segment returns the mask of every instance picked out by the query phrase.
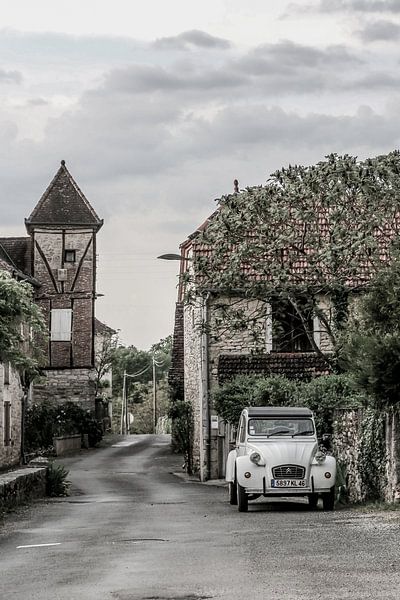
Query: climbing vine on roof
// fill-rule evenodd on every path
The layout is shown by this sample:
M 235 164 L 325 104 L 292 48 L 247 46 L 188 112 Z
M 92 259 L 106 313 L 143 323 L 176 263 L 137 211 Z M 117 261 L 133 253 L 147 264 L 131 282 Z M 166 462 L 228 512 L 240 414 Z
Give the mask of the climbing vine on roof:
M 352 156 L 331 154 L 323 161 L 311 166 L 290 165 L 272 174 L 266 185 L 248 188 L 241 192 L 225 196 L 218 200 L 218 209 L 206 226 L 193 240 L 193 286 L 187 286 L 187 300 L 200 291 L 209 290 L 227 295 L 258 299 L 262 303 L 272 298 L 289 300 L 300 315 L 311 307 L 298 302 L 298 298 L 306 298 L 316 312 L 315 297 L 328 293 L 335 300 L 331 316 L 320 314 L 334 345 L 337 331 L 346 319 L 347 293 L 363 290 L 388 263 L 396 249 L 396 240 L 400 231 L 400 152 L 395 152 L 361 161 Z

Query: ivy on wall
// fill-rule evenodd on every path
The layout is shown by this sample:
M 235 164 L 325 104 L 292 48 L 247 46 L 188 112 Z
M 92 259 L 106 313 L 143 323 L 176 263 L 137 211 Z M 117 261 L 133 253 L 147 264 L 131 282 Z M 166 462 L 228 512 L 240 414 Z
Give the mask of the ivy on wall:
M 365 499 L 372 500 L 377 500 L 382 498 L 384 494 L 384 488 L 386 484 L 386 461 L 387 463 L 385 436 L 385 413 L 368 407 L 363 413 L 363 417 L 360 429 L 358 469 L 361 477 L 362 485 L 362 494 Z

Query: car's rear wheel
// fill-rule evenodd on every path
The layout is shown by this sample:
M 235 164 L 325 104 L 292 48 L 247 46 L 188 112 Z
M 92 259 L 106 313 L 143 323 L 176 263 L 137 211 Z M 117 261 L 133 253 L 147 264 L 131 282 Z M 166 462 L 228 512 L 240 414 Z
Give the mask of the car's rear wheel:
M 237 487 L 236 482 L 229 482 L 229 487 L 228 485 L 229 493 L 229 501 L 231 505 L 236 505 L 238 504 L 237 491 Z
M 248 510 L 248 496 L 243 487 L 238 483 L 237 484 L 237 493 L 238 511 L 241 512 L 247 512 Z
M 326 511 L 330 511 L 334 510 L 335 498 L 335 489 L 336 488 L 332 487 L 329 492 L 325 493 L 322 494 L 323 508 Z
M 312 493 L 314 494 L 309 494 L 308 498 L 308 502 L 310 509 L 315 509 L 317 508 L 318 500 L 318 494 Z

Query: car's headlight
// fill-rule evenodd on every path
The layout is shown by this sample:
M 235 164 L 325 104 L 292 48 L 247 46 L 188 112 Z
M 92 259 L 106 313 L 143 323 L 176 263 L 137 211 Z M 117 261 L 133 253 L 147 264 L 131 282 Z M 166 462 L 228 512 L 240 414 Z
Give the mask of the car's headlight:
M 326 454 L 320 450 L 318 450 L 315 455 L 315 457 L 314 457 L 318 464 L 322 464 L 325 462 L 326 458 Z
M 260 453 L 256 451 L 253 451 L 250 455 L 249 457 L 250 461 L 257 465 L 261 465 L 263 463 L 263 459 Z

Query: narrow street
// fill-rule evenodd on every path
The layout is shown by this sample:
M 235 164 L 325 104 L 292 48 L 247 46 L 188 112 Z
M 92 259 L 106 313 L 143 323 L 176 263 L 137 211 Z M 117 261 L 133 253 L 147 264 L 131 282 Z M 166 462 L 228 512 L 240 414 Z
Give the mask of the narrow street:
M 144 600 L 224 598 L 232 600 L 244 598 L 285 600 L 348 599 L 397 600 L 400 596 L 400 512 L 375 513 L 349 509 L 332 512 L 310 511 L 304 502 L 260 501 L 250 505 L 249 513 L 240 513 L 228 503 L 226 488 L 192 482 L 172 474 L 181 471 L 181 458 L 170 454 L 168 436 L 142 436 L 127 437 L 112 447 L 98 449 L 61 461 L 70 469 L 71 493 L 69 497 L 43 501 L 9 516 L 0 529 L 1 574 L 0 598 L 20 600 Z

